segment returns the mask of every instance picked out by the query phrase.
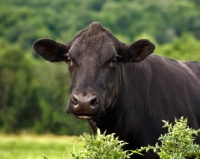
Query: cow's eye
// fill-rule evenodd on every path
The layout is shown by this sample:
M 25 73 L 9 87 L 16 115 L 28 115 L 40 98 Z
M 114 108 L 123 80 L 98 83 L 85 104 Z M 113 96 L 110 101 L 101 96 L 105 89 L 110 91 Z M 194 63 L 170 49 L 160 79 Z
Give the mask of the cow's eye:
M 71 63 L 71 61 L 70 57 L 67 57 L 66 60 L 67 63 Z
M 71 58 L 66 54 L 62 55 L 65 57 L 65 60 L 67 63 L 71 63 Z
M 114 59 L 113 57 L 112 63 L 117 63 L 118 62 L 118 58 L 116 56 Z
M 121 57 L 119 56 L 117 56 L 113 58 L 112 63 L 118 63 L 120 61 Z

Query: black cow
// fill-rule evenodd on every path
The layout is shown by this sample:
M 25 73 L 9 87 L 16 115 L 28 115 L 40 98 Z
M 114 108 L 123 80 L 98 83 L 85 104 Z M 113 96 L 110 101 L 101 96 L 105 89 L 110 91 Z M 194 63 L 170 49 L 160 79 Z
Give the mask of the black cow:
M 108 134 L 115 133 L 120 139 L 129 143 L 125 149 L 135 149 L 149 144 L 154 145 L 160 135 L 166 131 L 162 128 L 162 120 L 174 121 L 174 117 L 179 118 L 182 116 L 188 119 L 188 125 L 196 129 L 200 127 L 200 63 L 196 62 L 182 62 L 155 55 L 150 55 L 155 50 L 155 45 L 146 39 L 142 39 L 127 45 L 121 42 L 109 31 L 104 28 L 99 23 L 95 22 L 85 29 L 80 31 L 71 41 L 66 44 L 59 43 L 50 39 L 41 39 L 35 42 L 33 46 L 34 51 L 45 59 L 52 62 L 58 62 L 63 61 L 67 63 L 71 77 L 71 97 L 66 111 L 81 119 L 85 119 L 89 120 L 94 129 L 96 125 L 103 132 L 106 130 Z M 150 159 L 159 158 L 154 154 L 148 153 L 145 157 L 134 155 L 133 158 L 146 158 Z M 200 138 L 196 138 L 196 142 L 200 145 Z

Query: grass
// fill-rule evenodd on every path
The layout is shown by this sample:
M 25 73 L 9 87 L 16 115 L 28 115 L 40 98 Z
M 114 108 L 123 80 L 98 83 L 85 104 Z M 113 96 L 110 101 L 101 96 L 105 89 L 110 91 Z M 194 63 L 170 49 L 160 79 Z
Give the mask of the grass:
M 66 159 L 66 155 L 73 151 L 73 147 L 74 143 L 77 138 L 78 137 L 72 136 L 73 137 L 67 136 L 63 136 L 43 135 L 4 135 L 0 134 L 0 158 L 3 159 L 43 159 L 43 154 L 49 159 Z

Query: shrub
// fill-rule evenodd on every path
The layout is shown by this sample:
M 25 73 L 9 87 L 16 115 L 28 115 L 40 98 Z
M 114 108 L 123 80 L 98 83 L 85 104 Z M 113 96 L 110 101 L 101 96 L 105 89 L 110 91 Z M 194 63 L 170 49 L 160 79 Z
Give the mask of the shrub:
M 160 144 L 156 143 L 156 145 L 152 146 L 142 147 L 139 149 L 131 151 L 123 151 L 122 147 L 128 143 L 126 143 L 117 139 L 114 134 L 106 135 L 106 133 L 101 134 L 99 128 L 97 135 L 84 134 L 78 138 L 82 141 L 86 143 L 76 151 L 75 146 L 77 147 L 76 142 L 74 145 L 74 152 L 67 156 L 67 159 L 129 159 L 132 154 L 136 153 L 141 155 L 144 151 L 148 152 L 151 150 L 156 153 L 157 153 L 160 159 L 184 159 L 190 157 L 196 157 L 196 159 L 200 159 L 200 146 L 194 143 L 196 136 L 200 133 L 200 129 L 196 130 L 192 129 L 187 126 L 187 120 L 182 117 L 179 120 L 175 119 L 175 125 L 163 120 L 164 124 L 163 128 L 168 128 L 168 133 L 164 134 L 159 137 Z M 43 155 L 44 159 L 49 159 L 44 156 Z
M 198 130 L 194 130 L 188 127 L 187 124 L 187 120 L 182 117 L 179 120 L 175 119 L 175 124 L 173 125 L 166 121 L 162 121 L 164 122 L 164 128 L 168 128 L 168 133 L 165 134 L 160 136 L 161 137 L 157 140 L 160 140 L 161 144 L 156 143 L 156 145 L 154 146 L 141 147 L 140 149 L 133 151 L 133 153 L 137 153 L 141 154 L 143 150 L 147 152 L 151 150 L 158 154 L 161 159 L 184 159 L 188 157 L 195 157 L 198 159 L 200 158 L 200 145 L 195 144 L 194 141 L 196 136 L 200 133 L 200 129 Z
M 85 142 L 85 145 L 82 147 L 77 151 L 75 151 L 68 156 L 67 159 L 126 159 L 130 158 L 131 155 L 132 154 L 127 151 L 123 151 L 122 148 L 126 143 L 122 141 L 119 141 L 118 138 L 115 138 L 114 134 L 106 135 L 105 132 L 102 134 L 100 134 L 100 130 L 98 130 L 98 134 L 94 136 L 95 135 L 84 134 L 78 139 Z

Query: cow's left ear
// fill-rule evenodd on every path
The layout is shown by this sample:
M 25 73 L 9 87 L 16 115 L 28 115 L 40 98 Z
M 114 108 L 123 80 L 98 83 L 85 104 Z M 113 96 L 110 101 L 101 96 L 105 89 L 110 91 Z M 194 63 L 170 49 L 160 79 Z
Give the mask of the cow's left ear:
M 64 61 L 66 60 L 66 56 L 65 56 L 68 52 L 70 48 L 70 46 L 66 45 L 63 44 L 50 39 L 40 39 L 33 43 L 33 49 L 35 52 L 36 53 L 42 57 L 46 60 L 52 62 L 57 62 Z
M 126 52 L 127 60 L 133 62 L 138 62 L 143 60 L 154 51 L 155 47 L 155 45 L 148 40 L 146 39 L 143 39 L 136 41 L 130 44 L 125 46 Z

